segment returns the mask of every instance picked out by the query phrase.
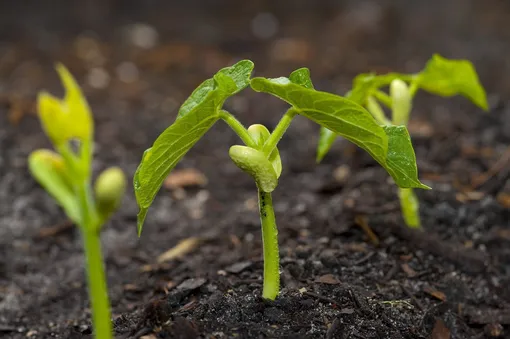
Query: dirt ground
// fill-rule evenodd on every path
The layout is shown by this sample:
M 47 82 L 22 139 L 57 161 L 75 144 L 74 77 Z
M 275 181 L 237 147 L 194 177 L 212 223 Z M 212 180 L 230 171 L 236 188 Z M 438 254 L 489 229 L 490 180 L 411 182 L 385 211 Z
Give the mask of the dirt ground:
M 353 76 L 361 72 L 418 71 L 433 53 L 472 60 L 488 93 L 492 112 L 485 114 L 462 98 L 445 99 L 419 94 L 410 126 L 422 180 L 434 189 L 419 192 L 424 232 L 414 232 L 402 227 L 395 186 L 369 156 L 345 141 L 338 141 L 321 165 L 314 164 L 318 125 L 297 117 L 279 146 L 284 168 L 274 199 L 279 229 L 282 293 L 274 303 L 260 299 L 263 262 L 254 183 L 228 158 L 228 147 L 241 141 L 220 121 L 178 166 L 178 170 L 196 169 L 206 177 L 206 183 L 178 189 L 163 188 L 152 207 L 141 238 L 136 238 L 136 204 L 131 188 L 121 209 L 103 231 L 103 238 L 116 338 L 510 338 L 510 147 L 510 3 L 502 0 L 296 1 L 218 1 L 54 1 L 2 2 L 0 6 L 0 319 L 0 338 L 91 338 L 90 310 L 86 291 L 80 234 L 28 173 L 26 157 L 34 149 L 49 146 L 35 115 L 35 95 L 41 88 L 62 94 L 52 63 L 65 62 L 83 86 L 97 120 L 95 173 L 111 165 L 120 165 L 131 177 L 144 151 L 175 118 L 178 106 L 197 85 L 218 70 L 244 57 L 255 61 L 255 75 L 282 76 L 299 67 L 309 66 L 316 88 L 344 94 Z M 268 96 L 247 91 L 227 102 L 227 108 L 247 125 L 260 122 L 273 129 L 286 105 Z M 185 252 L 179 257 L 159 264 L 158 257 L 184 240 Z

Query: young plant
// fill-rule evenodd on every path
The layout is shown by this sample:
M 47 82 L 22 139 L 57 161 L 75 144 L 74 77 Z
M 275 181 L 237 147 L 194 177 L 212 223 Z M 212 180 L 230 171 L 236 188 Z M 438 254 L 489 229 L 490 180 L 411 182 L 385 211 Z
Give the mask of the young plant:
M 240 138 L 244 144 L 230 147 L 229 155 L 235 164 L 254 178 L 258 190 L 259 210 L 262 227 L 264 265 L 263 298 L 274 300 L 279 292 L 279 255 L 277 231 L 271 193 L 278 186 L 278 179 L 282 171 L 282 166 L 277 145 L 295 116 L 301 115 L 346 138 L 365 150 L 382 166 L 388 171 L 398 185 L 404 188 L 429 188 L 418 181 L 415 156 L 407 129 L 403 126 L 380 126 L 366 109 L 354 102 L 334 94 L 317 91 L 313 88 L 308 69 L 303 68 L 293 72 L 288 78 L 284 77 L 275 79 L 259 78 L 250 79 L 253 68 L 252 61 L 244 60 L 230 67 L 224 68 L 200 85 L 183 104 L 174 123 L 157 138 L 152 147 L 146 150 L 134 178 L 134 185 L 136 197 L 140 210 L 138 216 L 138 231 L 142 232 L 142 227 L 148 210 L 167 175 L 198 140 L 219 120 L 223 120 Z M 255 91 L 268 93 L 289 103 L 291 107 L 283 116 L 271 134 L 263 125 L 252 125 L 247 129 L 230 113 L 222 109 L 223 104 L 227 98 L 238 93 L 249 85 Z
M 94 192 L 91 187 L 91 167 L 94 129 L 92 117 L 87 103 L 76 81 L 64 66 L 59 64 L 56 68 L 66 91 L 65 97 L 61 100 L 45 92 L 40 93 L 38 97 L 38 111 L 42 126 L 57 152 L 45 149 L 36 150 L 29 157 L 29 168 L 33 176 L 59 204 L 68 216 L 80 229 L 84 245 L 89 292 L 92 309 L 94 332 L 97 339 L 112 339 L 112 329 L 110 308 L 100 243 L 100 233 L 102 226 L 119 205 L 124 194 L 126 183 L 124 173 L 119 168 L 113 167 L 102 172 L 95 182 Z
M 424 69 L 416 74 L 391 73 L 382 75 L 368 74 L 360 74 L 354 79 L 352 91 L 347 93 L 346 97 L 367 108 L 381 126 L 407 125 L 412 107 L 412 101 L 418 89 L 422 89 L 430 93 L 445 97 L 450 97 L 456 95 L 462 95 L 484 110 L 489 110 L 485 91 L 480 83 L 475 69 L 471 62 L 464 60 L 447 60 L 436 53 L 427 63 Z M 419 202 L 412 188 L 399 187 L 399 197 L 403 219 L 408 227 L 415 228 L 422 228 L 419 214 Z M 317 152 L 317 161 L 320 162 L 330 149 L 337 136 L 332 130 L 322 127 L 320 134 Z M 386 117 L 383 109 L 379 102 L 391 110 L 391 121 Z M 389 95 L 381 90 L 389 85 Z

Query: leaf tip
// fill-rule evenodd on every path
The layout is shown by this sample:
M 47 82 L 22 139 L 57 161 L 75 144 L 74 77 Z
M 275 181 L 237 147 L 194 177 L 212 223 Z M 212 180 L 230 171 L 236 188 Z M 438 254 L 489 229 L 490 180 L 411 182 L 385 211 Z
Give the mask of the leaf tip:
M 138 237 L 141 237 L 141 235 L 144 223 L 148 210 L 148 208 L 144 207 L 140 207 L 139 214 L 138 212 L 137 219 L 137 233 Z

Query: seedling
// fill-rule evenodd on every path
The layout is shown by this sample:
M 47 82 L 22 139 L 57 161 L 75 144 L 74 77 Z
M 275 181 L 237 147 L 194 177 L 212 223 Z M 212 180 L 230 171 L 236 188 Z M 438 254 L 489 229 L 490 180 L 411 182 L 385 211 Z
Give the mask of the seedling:
M 366 109 L 354 102 L 334 94 L 317 91 L 313 88 L 308 69 L 303 68 L 293 72 L 288 78 L 284 77 L 274 79 L 260 78 L 250 79 L 253 68 L 252 61 L 244 60 L 230 67 L 222 69 L 211 78 L 203 82 L 184 103 L 179 110 L 177 118 L 156 140 L 151 148 L 146 150 L 134 178 L 134 185 L 136 197 L 140 210 L 138 216 L 138 230 L 140 234 L 148 210 L 167 175 L 199 139 L 219 120 L 224 120 L 246 145 L 235 145 L 230 148 L 229 155 L 236 165 L 254 178 L 258 190 L 259 210 L 262 227 L 264 266 L 263 298 L 274 300 L 279 292 L 279 254 L 276 223 L 271 193 L 277 186 L 279 177 L 282 171 L 282 165 L 277 145 L 295 116 L 301 115 L 346 138 L 365 150 L 381 165 L 386 169 L 400 187 L 409 188 L 429 188 L 418 181 L 415 156 L 406 127 L 402 126 L 380 126 Z M 227 98 L 238 93 L 249 85 L 256 91 L 271 94 L 289 103 L 291 107 L 283 116 L 271 134 L 263 125 L 252 125 L 247 129 L 230 113 L 222 109 L 223 104 Z
M 407 125 L 412 107 L 412 101 L 418 89 L 422 89 L 430 93 L 445 97 L 450 97 L 456 95 L 462 95 L 484 110 L 489 110 L 485 91 L 480 83 L 475 69 L 471 62 L 464 60 L 447 60 L 436 53 L 428 62 L 423 70 L 416 74 L 391 73 L 382 75 L 368 74 L 360 74 L 353 80 L 353 87 L 346 97 L 367 108 L 381 126 Z M 399 197 L 403 219 L 408 227 L 415 228 L 422 228 L 419 214 L 419 202 L 412 188 L 399 187 Z M 337 135 L 332 131 L 322 126 L 317 151 L 317 161 L 320 162 L 330 149 Z M 391 121 L 386 117 L 383 109 L 379 102 L 391 110 Z M 389 86 L 389 95 L 380 89 Z
M 100 243 L 100 233 L 102 226 L 119 205 L 124 194 L 126 183 L 125 175 L 119 168 L 113 167 L 102 172 L 95 182 L 94 193 L 91 187 L 91 166 L 93 143 L 93 122 L 89 107 L 76 81 L 64 66 L 59 64 L 56 68 L 66 90 L 65 97 L 61 100 L 45 92 L 40 93 L 38 97 L 38 112 L 44 130 L 57 152 L 45 149 L 36 150 L 29 157 L 29 168 L 33 176 L 59 204 L 68 216 L 80 229 L 84 244 L 89 292 L 92 310 L 95 337 L 99 339 L 112 339 L 112 330 L 110 308 Z

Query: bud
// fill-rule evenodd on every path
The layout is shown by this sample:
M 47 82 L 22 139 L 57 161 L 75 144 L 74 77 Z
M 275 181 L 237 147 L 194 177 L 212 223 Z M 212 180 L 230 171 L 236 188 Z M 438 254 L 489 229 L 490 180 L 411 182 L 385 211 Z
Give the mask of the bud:
M 126 179 L 122 170 L 117 167 L 111 167 L 102 172 L 95 182 L 95 190 L 96 206 L 99 213 L 102 218 L 105 219 L 111 215 L 118 207 L 124 195 L 126 186 Z
M 278 177 L 270 161 L 266 157 L 264 153 L 258 150 L 244 146 L 235 145 L 230 148 L 229 153 L 230 156 L 234 162 L 239 168 L 252 176 L 255 180 L 259 189 L 264 192 L 272 192 L 276 187 L 278 183 Z
M 409 118 L 409 114 L 411 110 L 411 104 L 412 98 L 408 87 L 406 83 L 400 79 L 396 79 L 391 82 L 390 87 L 390 94 L 392 102 L 392 117 L 394 125 L 406 125 Z
M 92 139 L 93 129 L 93 123 L 89 107 L 80 89 L 75 80 L 69 72 L 64 66 L 60 64 L 56 67 L 66 92 L 65 99 L 61 100 L 45 92 L 41 92 L 38 96 L 38 108 L 39 116 L 45 132 L 55 146 L 60 146 L 74 137 L 84 142 L 88 142 Z
M 255 124 L 250 126 L 247 130 L 259 149 L 262 149 L 265 143 L 270 136 L 270 131 L 263 125 L 259 124 Z M 281 160 L 278 149 L 276 147 L 268 158 L 269 161 L 272 165 L 276 173 L 278 179 L 282 171 L 282 165 Z

